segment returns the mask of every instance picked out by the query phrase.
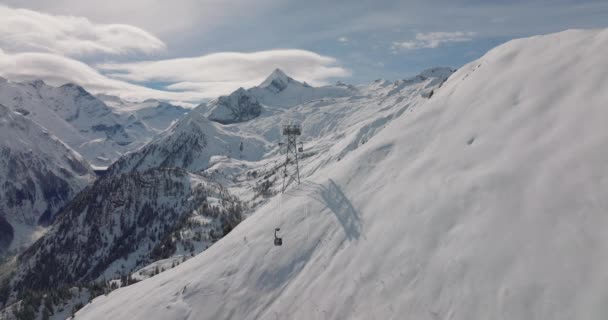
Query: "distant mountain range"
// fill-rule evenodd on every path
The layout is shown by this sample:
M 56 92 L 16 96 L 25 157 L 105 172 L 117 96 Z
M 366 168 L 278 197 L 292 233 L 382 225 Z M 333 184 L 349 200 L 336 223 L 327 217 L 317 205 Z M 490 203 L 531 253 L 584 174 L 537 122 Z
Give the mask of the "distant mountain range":
M 99 98 L 91 94 L 78 85 L 68 84 L 58 87 L 50 86 L 39 80 L 27 82 L 14 82 L 0 78 L 0 104 L 31 119 L 46 129 L 83 156 L 91 165 L 105 168 L 126 152 L 137 149 L 152 139 L 155 134 L 167 128 L 172 122 L 185 114 L 189 110 L 158 101 L 148 101 L 141 103 L 129 103 L 114 97 L 103 95 Z M 109 103 L 104 103 L 103 99 Z

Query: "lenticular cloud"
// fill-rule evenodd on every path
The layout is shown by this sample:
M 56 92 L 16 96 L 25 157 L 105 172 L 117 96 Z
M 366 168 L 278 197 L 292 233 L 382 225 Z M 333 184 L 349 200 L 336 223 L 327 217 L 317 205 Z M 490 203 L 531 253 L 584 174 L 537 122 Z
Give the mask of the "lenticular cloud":
M 115 55 L 131 53 L 143 53 L 148 54 L 165 50 L 165 44 L 159 39 L 145 30 L 130 25 L 118 24 L 96 24 L 83 17 L 51 15 L 24 9 L 15 9 L 0 5 L 0 45 L 6 52 L 48 52 L 72 56 L 81 56 L 97 54 L 104 54 Z

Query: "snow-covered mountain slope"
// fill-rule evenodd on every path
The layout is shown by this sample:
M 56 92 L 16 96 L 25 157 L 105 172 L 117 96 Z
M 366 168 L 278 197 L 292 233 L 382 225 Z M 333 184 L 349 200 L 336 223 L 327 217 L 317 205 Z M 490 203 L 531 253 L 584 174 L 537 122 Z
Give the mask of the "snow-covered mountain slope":
M 180 169 L 154 169 L 141 173 L 137 172 L 101 178 L 81 192 L 58 213 L 57 220 L 44 236 L 19 256 L 17 273 L 12 287 L 20 293 L 29 290 L 45 290 L 106 279 L 119 278 L 154 261 L 180 254 L 198 253 L 228 232 L 241 221 L 243 208 L 240 202 L 215 183 Z
M 164 129 L 174 120 L 180 117 L 183 113 L 176 107 L 160 103 L 150 103 L 140 106 L 140 110 L 132 111 L 135 115 L 131 117 L 127 114 L 118 112 L 79 86 L 70 83 L 59 87 L 48 86 L 41 80 L 19 83 L 0 78 L 0 103 L 14 111 L 18 112 L 36 122 L 79 153 L 93 165 L 105 167 L 110 164 L 124 153 L 138 148 L 150 141 L 152 136 L 159 131 Z
M 0 237 L 0 255 L 8 249 L 15 250 L 32 243 L 36 240 L 36 231 L 40 224 L 48 224 L 54 217 L 56 212 L 79 191 L 94 179 L 93 171 L 84 159 L 46 130 L 28 118 L 0 104 L 0 182 L 0 229 L 3 233 Z
M 157 132 L 165 130 L 173 123 L 185 115 L 190 109 L 153 99 L 149 99 L 142 102 L 131 102 L 125 101 L 115 96 L 100 94 L 96 96 L 122 117 L 126 119 L 128 124 L 138 120 L 144 122 L 145 126 Z
M 60 87 L 49 86 L 40 80 L 36 81 L 19 83 L 0 79 L 0 103 L 30 118 L 51 132 L 61 140 L 77 151 L 93 164 L 102 165 L 119 155 L 115 150 L 123 149 L 133 141 L 120 123 L 117 115 L 101 101 L 90 94 L 80 87 L 72 84 L 67 84 Z
M 263 106 L 283 108 L 289 107 L 324 98 L 331 98 L 351 96 L 357 93 L 355 88 L 351 86 L 338 85 L 334 86 L 313 87 L 305 83 L 299 82 L 286 75 L 282 70 L 276 69 L 273 73 L 258 86 L 246 90 L 241 87 L 229 95 L 220 97 L 204 107 L 208 110 L 207 115 L 210 120 L 225 124 L 244 122 L 255 118 L 259 116 L 263 110 Z
M 382 319 L 601 319 L 606 315 L 608 252 L 607 224 L 608 190 L 607 72 L 608 30 L 579 30 L 512 41 L 493 49 L 483 57 L 461 68 L 424 104 L 402 114 L 366 144 L 321 169 L 283 196 L 274 198 L 208 250 L 165 273 L 98 298 L 75 315 L 77 319 Z M 283 247 L 273 247 L 273 228 L 282 227 Z
M 108 169 L 111 174 L 135 171 L 143 171 L 150 168 L 163 167 L 177 167 L 186 169 L 194 172 L 206 169 L 212 156 L 224 155 L 240 159 L 256 160 L 262 157 L 266 149 L 264 142 L 257 138 L 234 134 L 223 129 L 222 126 L 207 119 L 197 108 L 193 110 L 169 129 L 155 137 L 150 143 L 136 151 L 123 156 Z
M 212 108 L 207 119 L 224 124 L 235 123 L 247 121 L 257 117 L 261 114 L 262 107 L 255 97 L 243 88 L 240 88 L 227 96 L 222 96 L 212 103 Z

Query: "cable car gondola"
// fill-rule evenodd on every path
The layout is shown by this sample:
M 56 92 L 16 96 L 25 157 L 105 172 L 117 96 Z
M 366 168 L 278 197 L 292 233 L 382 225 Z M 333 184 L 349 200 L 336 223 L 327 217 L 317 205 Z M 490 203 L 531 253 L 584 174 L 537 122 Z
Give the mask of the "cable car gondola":
M 281 238 L 277 236 L 277 232 L 280 231 L 280 228 L 276 228 L 275 230 L 275 234 L 274 245 L 277 246 L 282 246 L 282 238 Z

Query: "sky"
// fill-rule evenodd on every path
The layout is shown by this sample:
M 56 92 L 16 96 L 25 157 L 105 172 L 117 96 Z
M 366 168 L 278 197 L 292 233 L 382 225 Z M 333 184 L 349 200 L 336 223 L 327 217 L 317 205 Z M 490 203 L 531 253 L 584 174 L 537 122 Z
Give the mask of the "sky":
M 240 87 L 250 87 L 260 83 L 277 67 L 294 78 L 315 85 L 324 85 L 339 81 L 355 84 L 367 83 L 379 78 L 394 80 L 410 77 L 427 68 L 438 66 L 457 68 L 480 57 L 490 49 L 511 39 L 556 32 L 574 28 L 608 28 L 608 0 L 531 0 L 527 1 L 487 0 L 306 0 L 109 0 L 99 1 L 77 0 L 0 0 L 0 76 L 15 81 L 42 79 L 53 86 L 73 81 L 92 92 L 117 95 L 130 100 L 159 99 L 192 105 L 228 93 Z

